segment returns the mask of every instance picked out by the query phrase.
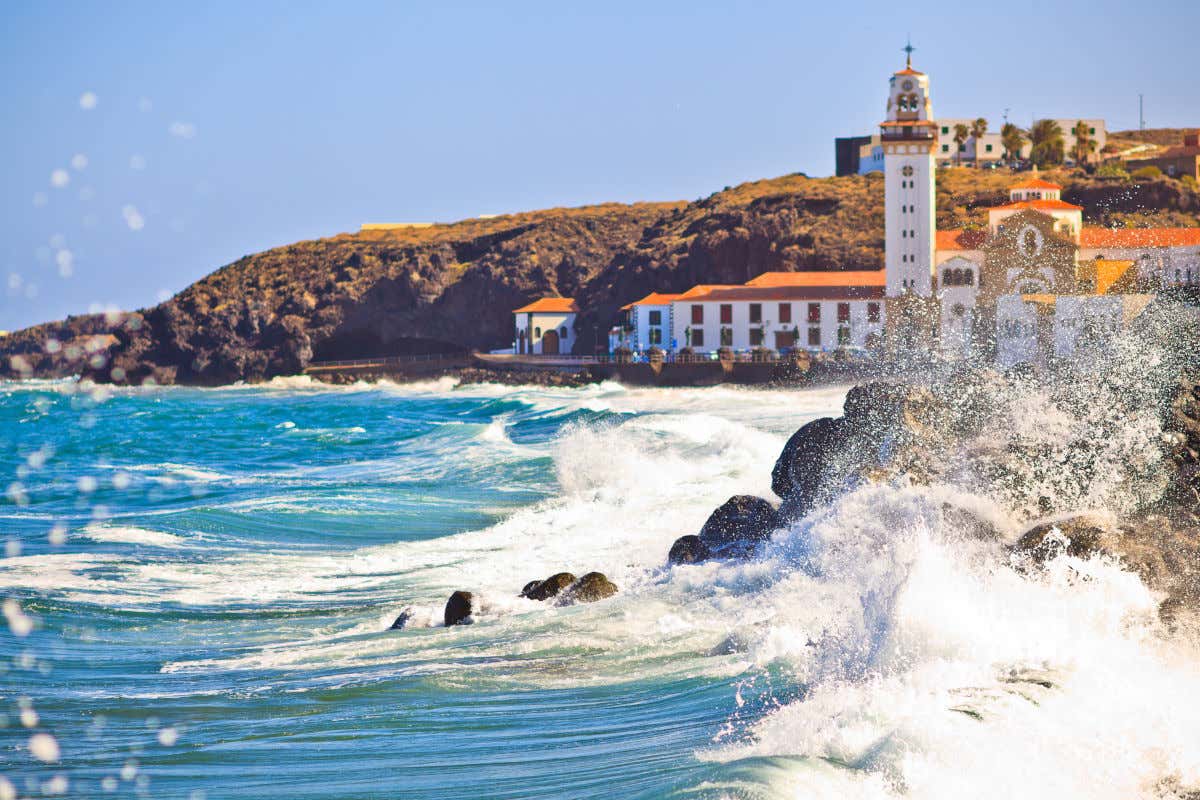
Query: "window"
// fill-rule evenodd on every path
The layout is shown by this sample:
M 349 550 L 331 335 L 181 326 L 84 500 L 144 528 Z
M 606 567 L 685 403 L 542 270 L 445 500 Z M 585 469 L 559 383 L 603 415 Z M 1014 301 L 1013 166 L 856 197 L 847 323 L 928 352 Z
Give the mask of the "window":
M 985 150 L 988 154 L 989 153 L 993 152 L 993 145 L 991 144 L 986 144 L 985 146 Z
M 850 303 L 838 303 L 837 308 L 837 319 L 839 323 L 848 322 L 850 318 Z
M 691 307 L 691 323 L 694 325 L 698 325 L 703 324 L 704 318 L 704 306 L 700 304 L 693 304 Z
M 942 126 L 941 131 L 941 133 L 945 135 L 949 133 L 949 129 L 948 126 Z
M 762 305 L 759 303 L 751 303 L 749 306 L 749 321 L 753 324 L 761 323 L 762 319 Z
M 868 323 L 880 323 L 880 304 L 877 302 L 871 302 L 867 304 Z
M 781 323 L 790 323 L 792 318 L 791 315 L 791 307 L 790 303 L 779 303 L 778 308 L 778 321 Z
M 948 153 L 949 151 L 949 145 L 944 144 L 940 147 L 943 153 Z
M 662 324 L 662 314 L 661 310 L 653 310 L 648 313 L 649 319 L 649 324 L 652 326 L 657 326 Z
M 722 327 L 720 330 L 720 343 L 722 347 L 732 347 L 732 329 L 727 327 Z
M 649 341 L 651 345 L 662 345 L 662 331 L 661 327 L 654 327 L 649 329 Z
M 749 338 L 751 346 L 755 347 L 762 346 L 764 337 L 764 331 L 760 328 L 751 328 L 749 332 Z
M 845 346 L 851 344 L 850 329 L 848 326 L 843 326 L 838 328 L 837 338 L 839 346 Z
M 821 347 L 821 333 L 819 327 L 810 327 L 808 330 L 808 345 L 811 347 Z
M 569 336 L 569 332 L 567 327 L 563 326 L 560 330 L 560 335 L 561 339 L 566 340 Z
M 690 345 L 694 348 L 704 348 L 704 331 L 701 329 L 693 329 L 691 332 Z
M 732 304 L 721 304 L 719 308 L 719 319 L 720 323 L 725 325 L 732 324 Z
M 1091 135 L 1095 135 L 1096 131 L 1095 127 L 1090 127 L 1089 130 L 1089 134 Z
M 968 286 L 972 286 L 974 282 L 973 270 L 969 269 L 963 270 L 963 277 L 964 285 Z
M 539 327 L 535 327 L 534 334 L 535 338 L 540 338 L 542 334 L 541 328 Z
M 807 310 L 807 321 L 810 323 L 819 323 L 821 319 L 821 307 L 820 303 L 808 303 Z
M 902 230 L 902 238 L 907 238 L 908 232 L 907 230 Z

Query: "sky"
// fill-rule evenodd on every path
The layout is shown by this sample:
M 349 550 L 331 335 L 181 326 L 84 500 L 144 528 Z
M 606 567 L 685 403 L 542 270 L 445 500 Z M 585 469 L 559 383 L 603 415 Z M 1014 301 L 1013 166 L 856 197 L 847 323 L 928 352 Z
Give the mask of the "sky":
M 903 66 L 903 45 L 911 34 L 915 67 L 930 74 L 934 115 L 1029 122 L 1035 117 L 1102 117 L 1112 131 L 1138 127 L 1138 93 L 1143 93 L 1148 127 L 1200 126 L 1200 85 L 1188 65 L 1200 19 L 1196 0 L 1090 1 L 1007 0 L 1003 3 L 895 2 L 562 2 L 271 2 L 5 2 L 0 8 L 0 225 L 0 331 L 79 313 L 152 306 L 227 262 L 273 246 L 355 230 L 362 222 L 449 221 L 485 214 L 616 201 L 695 199 L 740 182 L 798 172 L 819 176 L 833 173 L 834 137 L 870 133 L 883 117 L 889 75 Z

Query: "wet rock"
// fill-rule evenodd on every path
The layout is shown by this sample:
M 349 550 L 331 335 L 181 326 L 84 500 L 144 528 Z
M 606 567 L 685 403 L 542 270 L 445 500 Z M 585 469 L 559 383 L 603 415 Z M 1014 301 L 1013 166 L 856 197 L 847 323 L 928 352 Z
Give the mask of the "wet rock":
M 463 624 L 470 624 L 472 615 L 476 609 L 474 596 L 471 592 L 459 590 L 454 592 L 450 597 L 445 607 L 444 614 L 444 623 L 446 627 Z
M 746 556 L 752 553 L 758 543 L 767 539 L 780 525 L 779 517 L 774 507 L 764 499 L 747 495 L 738 495 L 732 497 L 714 511 L 702 528 L 698 538 L 712 556 Z
M 532 581 L 523 588 L 521 596 L 534 600 L 543 601 L 557 595 L 563 590 L 575 583 L 577 579 L 574 574 L 567 572 L 560 572 L 540 581 Z
M 560 595 L 560 604 L 583 603 L 590 603 L 610 597 L 618 592 L 618 587 L 614 584 L 604 575 L 598 572 L 590 572 L 583 575 L 577 580 Z
M 408 608 L 404 608 L 394 621 L 390 627 L 390 630 L 397 630 L 404 629 L 414 615 L 413 609 Z
M 772 471 L 772 491 L 782 499 L 799 498 L 804 505 L 811 504 L 816 498 L 824 482 L 830 466 L 838 451 L 844 444 L 845 423 L 841 419 L 821 418 L 804 425 L 789 438 Z
M 1099 553 L 1106 552 L 1105 543 L 1107 532 L 1105 525 L 1094 517 L 1078 516 L 1067 519 L 1039 524 L 1022 534 L 1013 547 L 1013 552 L 1038 566 L 1063 554 L 1079 558 L 1088 558 Z
M 697 535 L 686 535 L 676 540 L 669 551 L 668 564 L 692 564 L 704 561 L 711 557 L 711 551 Z

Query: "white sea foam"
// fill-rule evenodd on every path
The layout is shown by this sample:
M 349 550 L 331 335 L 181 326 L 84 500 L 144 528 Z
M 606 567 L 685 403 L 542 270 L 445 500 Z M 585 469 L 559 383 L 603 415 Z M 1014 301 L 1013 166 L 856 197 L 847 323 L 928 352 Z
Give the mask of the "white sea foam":
M 84 534 L 93 541 L 125 543 L 170 548 L 181 547 L 186 541 L 183 537 L 162 531 L 157 531 L 139 527 L 116 525 L 105 523 L 91 523 L 84 528 Z

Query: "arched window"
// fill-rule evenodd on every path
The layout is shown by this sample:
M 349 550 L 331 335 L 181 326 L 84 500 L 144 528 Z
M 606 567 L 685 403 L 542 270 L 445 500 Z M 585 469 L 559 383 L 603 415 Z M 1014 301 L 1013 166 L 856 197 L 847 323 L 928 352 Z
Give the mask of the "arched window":
M 534 337 L 536 338 L 540 338 L 542 334 L 541 328 L 539 327 L 535 327 L 534 332 Z
M 568 328 L 565 326 L 563 326 L 560 331 L 561 338 L 565 340 L 568 338 Z
M 966 269 L 963 271 L 964 285 L 970 286 L 974 285 L 974 277 L 972 269 Z
M 943 286 L 949 286 L 953 285 L 953 275 L 951 269 L 946 269 L 943 273 Z

